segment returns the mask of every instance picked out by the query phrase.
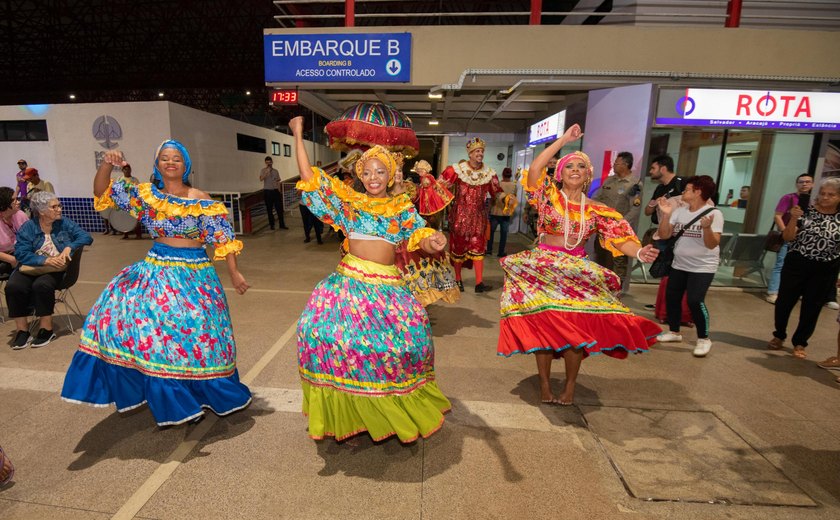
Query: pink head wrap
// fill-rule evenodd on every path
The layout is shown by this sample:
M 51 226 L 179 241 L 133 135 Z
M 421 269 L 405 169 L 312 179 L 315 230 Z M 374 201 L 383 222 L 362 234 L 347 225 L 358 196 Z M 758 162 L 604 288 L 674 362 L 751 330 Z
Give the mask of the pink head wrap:
M 555 180 L 559 182 L 562 181 L 562 177 L 561 172 L 566 163 L 575 158 L 578 158 L 584 160 L 586 171 L 588 178 L 587 182 L 591 182 L 593 170 L 591 162 L 587 154 L 581 151 L 575 151 L 563 156 L 557 163 L 554 175 Z

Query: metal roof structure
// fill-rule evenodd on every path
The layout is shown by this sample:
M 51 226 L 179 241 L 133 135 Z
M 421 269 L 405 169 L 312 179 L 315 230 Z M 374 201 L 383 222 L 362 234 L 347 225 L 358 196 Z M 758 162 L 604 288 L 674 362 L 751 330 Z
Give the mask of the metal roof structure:
M 481 24 L 526 24 L 532 21 L 532 7 L 539 3 L 542 13 L 538 20 L 540 24 L 724 25 L 728 0 L 497 0 L 475 1 L 412 0 L 179 0 L 9 0 L 0 4 L 1 47 L 0 52 L 0 104 L 132 101 L 163 99 L 264 126 L 282 126 L 291 116 L 309 113 L 305 107 L 269 108 L 263 74 L 263 28 L 302 27 L 331 27 L 347 25 L 347 7 L 353 6 L 353 25 L 358 27 Z M 483 92 L 462 92 L 443 99 L 434 110 L 438 116 L 464 121 L 477 117 L 502 132 L 568 101 L 587 89 L 572 85 L 563 89 L 533 89 L 509 99 L 491 102 Z M 832 29 L 840 27 L 840 4 L 835 0 L 743 0 L 742 26 Z M 428 91 L 367 90 L 362 86 L 351 86 L 346 89 L 314 93 L 336 109 L 353 102 L 372 100 L 387 101 L 414 116 L 423 117 L 429 110 Z

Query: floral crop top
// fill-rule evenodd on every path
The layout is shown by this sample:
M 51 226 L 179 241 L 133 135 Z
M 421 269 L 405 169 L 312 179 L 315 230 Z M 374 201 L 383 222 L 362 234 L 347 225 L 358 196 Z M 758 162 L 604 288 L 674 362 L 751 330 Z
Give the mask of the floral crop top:
M 577 237 L 580 232 L 580 205 L 576 203 L 569 203 L 567 212 L 565 202 L 552 178 L 543 171 L 535 189 L 528 186 L 528 170 L 523 170 L 521 181 L 529 204 L 538 210 L 537 234 L 563 235 L 566 219 L 569 219 L 569 239 Z M 593 234 L 598 233 L 601 245 L 615 256 L 624 255 L 615 247 L 628 240 L 640 244 L 629 223 L 615 210 L 597 202 L 585 206 L 583 219 L 584 235 L 583 241 L 588 240 Z
M 221 260 L 231 253 L 239 254 L 243 247 L 242 241 L 236 239 L 232 228 L 227 219 L 228 210 L 223 203 L 213 200 L 182 198 L 162 192 L 151 183 L 133 184 L 119 180 L 113 180 L 101 197 L 95 197 L 94 206 L 97 211 L 115 207 L 128 212 L 133 216 L 138 217 L 153 238 L 165 237 L 198 240 L 215 246 L 214 260 Z
M 356 191 L 339 180 L 328 175 L 321 168 L 313 167 L 314 176 L 308 181 L 299 181 L 295 187 L 303 192 L 302 201 L 316 217 L 337 230 L 342 230 L 346 236 L 356 233 L 378 237 L 393 243 L 408 241 L 408 251 L 418 250 L 421 240 L 434 234 L 436 230 L 426 227 L 426 222 L 417 212 L 409 197 L 404 194 L 395 197 L 375 198 Z

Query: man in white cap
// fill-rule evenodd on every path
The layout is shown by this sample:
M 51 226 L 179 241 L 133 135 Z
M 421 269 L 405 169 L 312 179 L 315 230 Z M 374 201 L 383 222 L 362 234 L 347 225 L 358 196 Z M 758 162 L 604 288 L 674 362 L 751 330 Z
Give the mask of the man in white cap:
M 475 293 L 487 292 L 493 288 L 483 282 L 483 263 L 487 242 L 486 231 L 489 223 L 485 207 L 485 200 L 488 196 L 494 200 L 503 192 L 496 172 L 483 164 L 485 143 L 481 138 L 475 137 L 468 141 L 466 146 L 469 158 L 447 167 L 441 174 L 440 180 L 456 194 L 449 213 L 450 255 L 459 289 L 464 291 L 461 275 L 462 267 L 475 267 Z

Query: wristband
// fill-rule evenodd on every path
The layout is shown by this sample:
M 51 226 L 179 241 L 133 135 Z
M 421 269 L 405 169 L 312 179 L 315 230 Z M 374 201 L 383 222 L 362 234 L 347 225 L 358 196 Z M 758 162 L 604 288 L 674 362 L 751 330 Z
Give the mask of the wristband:
M 637 250 L 636 256 L 639 261 L 639 262 L 644 263 L 640 255 L 641 255 L 642 248 L 641 248 Z

